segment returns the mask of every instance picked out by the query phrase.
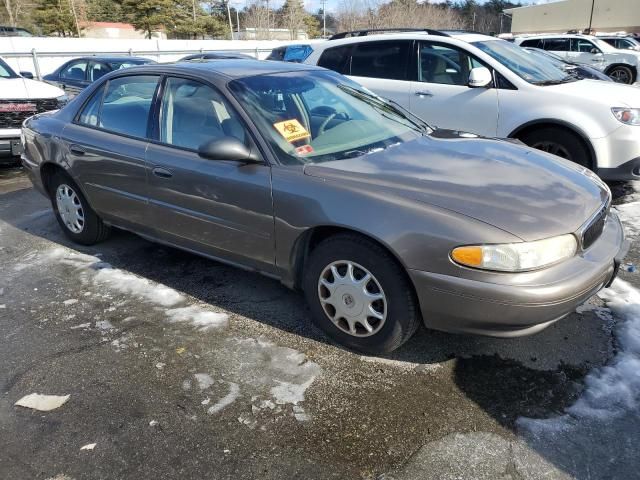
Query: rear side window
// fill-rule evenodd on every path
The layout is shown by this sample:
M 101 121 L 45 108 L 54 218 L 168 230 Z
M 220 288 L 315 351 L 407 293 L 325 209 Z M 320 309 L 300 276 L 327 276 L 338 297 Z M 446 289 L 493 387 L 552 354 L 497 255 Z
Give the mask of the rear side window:
M 553 39 L 545 39 L 544 44 L 544 49 L 551 51 L 570 51 L 570 39 L 564 38 L 557 38 Z
M 326 49 L 321 55 L 317 65 L 343 74 L 349 74 L 349 64 L 351 45 L 345 45 Z
M 407 61 L 409 56 L 411 41 L 381 41 L 377 42 L 365 42 L 357 44 L 351 54 L 351 62 L 350 75 L 364 77 L 387 79 L 406 80 Z
M 69 65 L 61 71 L 60 76 L 62 78 L 69 80 L 83 81 L 85 78 L 85 72 L 87 68 L 87 62 L 74 62 Z
M 139 75 L 122 77 L 111 80 L 104 86 L 98 89 L 85 106 L 79 118 L 79 122 L 86 125 L 94 126 L 117 133 L 143 138 L 147 136 L 147 130 L 152 102 L 159 80 L 158 76 Z
M 538 48 L 542 49 L 543 47 L 543 40 L 541 39 L 530 39 L 523 41 L 520 45 L 521 47 L 525 47 Z

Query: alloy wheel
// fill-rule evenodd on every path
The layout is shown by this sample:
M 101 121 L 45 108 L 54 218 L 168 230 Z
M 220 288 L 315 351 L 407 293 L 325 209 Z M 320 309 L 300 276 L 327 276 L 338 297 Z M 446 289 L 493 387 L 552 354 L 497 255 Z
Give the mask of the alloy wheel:
M 568 150 L 562 145 L 556 142 L 550 141 L 541 141 L 533 144 L 532 147 L 555 155 L 566 159 L 571 160 L 571 156 Z
M 613 79 L 615 82 L 619 83 L 628 84 L 632 83 L 630 75 L 628 70 L 623 68 L 616 68 L 610 72 L 609 77 Z

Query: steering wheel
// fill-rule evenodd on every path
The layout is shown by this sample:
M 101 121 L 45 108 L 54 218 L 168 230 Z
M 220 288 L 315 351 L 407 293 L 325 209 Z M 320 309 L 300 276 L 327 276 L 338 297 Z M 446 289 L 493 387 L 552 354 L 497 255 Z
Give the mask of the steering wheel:
M 324 134 L 327 125 L 338 115 L 337 111 L 332 112 L 334 113 L 329 114 L 325 120 L 321 123 L 318 129 L 318 136 Z

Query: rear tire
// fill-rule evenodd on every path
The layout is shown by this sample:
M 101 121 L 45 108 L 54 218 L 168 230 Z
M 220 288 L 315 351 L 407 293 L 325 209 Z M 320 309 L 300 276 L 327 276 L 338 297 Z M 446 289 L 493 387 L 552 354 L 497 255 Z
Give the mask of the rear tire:
M 527 132 L 519 137 L 522 142 L 529 146 L 566 159 L 585 167 L 592 169 L 591 155 L 581 138 L 576 134 L 566 129 L 549 127 L 545 127 Z
M 93 210 L 77 185 L 69 176 L 62 172 L 58 171 L 52 177 L 49 183 L 49 190 L 53 209 L 57 220 L 65 235 L 74 242 L 84 245 L 93 245 L 106 239 L 110 232 L 109 228 Z
M 414 334 L 421 321 L 413 288 L 405 271 L 383 247 L 364 237 L 354 234 L 339 234 L 322 241 L 311 253 L 305 267 L 303 286 L 307 302 L 311 310 L 313 322 L 335 341 L 351 349 L 371 354 L 390 352 L 398 348 Z
M 634 81 L 634 77 L 632 68 L 620 65 L 615 67 L 608 71 L 607 75 L 614 80 L 615 83 L 632 84 Z

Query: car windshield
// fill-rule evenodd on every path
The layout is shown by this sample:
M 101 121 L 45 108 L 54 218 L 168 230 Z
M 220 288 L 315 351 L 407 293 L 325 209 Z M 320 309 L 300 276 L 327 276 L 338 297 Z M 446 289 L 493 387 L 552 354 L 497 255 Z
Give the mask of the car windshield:
M 113 70 L 117 70 L 127 68 L 134 66 L 141 65 L 148 62 L 144 61 L 113 61 L 115 62 L 110 62 L 111 67 Z
M 563 69 L 557 67 L 550 62 L 544 62 L 522 48 L 511 43 L 501 40 L 484 41 L 473 42 L 473 45 L 496 60 L 526 81 L 536 85 L 550 85 L 572 81 L 576 81 L 576 78 L 566 73 Z
M 543 51 L 535 49 L 525 48 L 526 51 L 533 56 L 538 60 L 543 63 L 547 62 L 556 67 L 566 72 L 571 71 L 571 64 L 568 63 L 554 56 L 550 55 Z
M 383 150 L 403 142 L 409 141 L 431 132 L 430 128 L 421 120 L 396 105 L 386 101 L 346 78 L 332 72 L 316 72 L 302 71 L 254 76 L 232 81 L 229 85 L 230 90 L 247 111 L 282 163 L 287 164 L 316 163 L 356 157 Z
M 1 58 L 0 60 L 0 78 L 4 79 L 13 78 L 17 78 L 18 76 L 6 63 Z

